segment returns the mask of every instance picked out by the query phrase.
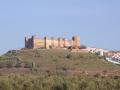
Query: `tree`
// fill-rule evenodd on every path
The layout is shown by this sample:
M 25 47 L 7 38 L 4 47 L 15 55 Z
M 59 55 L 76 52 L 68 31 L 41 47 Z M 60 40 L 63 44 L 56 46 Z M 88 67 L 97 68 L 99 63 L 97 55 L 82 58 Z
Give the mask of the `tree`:
M 81 49 L 85 49 L 88 48 L 84 45 L 81 45 L 80 48 Z

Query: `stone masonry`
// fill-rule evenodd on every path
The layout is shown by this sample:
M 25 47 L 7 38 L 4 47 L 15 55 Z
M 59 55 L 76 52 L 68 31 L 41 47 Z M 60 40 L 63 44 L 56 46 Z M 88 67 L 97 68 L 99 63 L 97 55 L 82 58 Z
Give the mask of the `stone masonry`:
M 46 36 L 46 37 L 43 38 L 45 39 L 38 38 L 37 36 L 33 36 L 30 38 L 25 37 L 25 48 L 32 49 L 45 48 L 43 49 L 56 48 L 70 48 L 68 47 L 76 48 L 80 47 L 80 37 L 78 36 L 73 36 L 71 40 L 68 40 L 64 38 L 60 38 L 54 39 L 56 38 L 50 38 Z

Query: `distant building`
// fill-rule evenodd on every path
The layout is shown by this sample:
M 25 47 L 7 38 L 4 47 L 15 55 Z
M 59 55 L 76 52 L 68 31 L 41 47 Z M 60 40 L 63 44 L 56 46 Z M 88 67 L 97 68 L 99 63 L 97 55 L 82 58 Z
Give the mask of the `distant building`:
M 107 57 L 111 57 L 120 58 L 120 51 L 111 51 L 107 53 L 106 54 Z
M 104 49 L 92 47 L 87 47 L 87 50 L 92 53 L 95 53 L 101 56 L 104 56 L 106 52 L 107 53 L 109 51 Z
M 46 37 L 43 38 L 45 39 L 41 39 L 36 36 L 33 36 L 30 38 L 25 37 L 25 48 L 32 49 L 45 48 L 45 49 L 54 48 L 69 48 L 67 47 L 79 48 L 80 46 L 80 37 L 78 36 L 73 36 L 71 40 L 68 40 L 64 38 L 60 38 L 54 39 L 56 38 L 50 38 L 46 36 Z
M 119 64 L 120 66 L 120 51 L 110 51 L 107 53 L 106 53 L 105 57 L 106 55 L 106 60 L 116 64 Z

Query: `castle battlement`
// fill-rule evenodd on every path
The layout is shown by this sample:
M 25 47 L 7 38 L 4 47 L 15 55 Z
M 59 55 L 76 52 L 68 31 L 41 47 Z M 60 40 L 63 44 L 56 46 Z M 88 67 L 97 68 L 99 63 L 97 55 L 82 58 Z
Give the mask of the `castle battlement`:
M 66 48 L 70 47 L 77 48 L 80 46 L 80 37 L 78 36 L 73 36 L 71 40 L 66 40 L 68 39 L 64 38 L 59 37 L 61 38 L 56 38 L 52 37 L 50 38 L 46 36 L 42 39 L 37 37 L 38 36 L 32 36 L 31 38 L 25 37 L 25 48 L 32 49 L 43 48 L 47 49 L 52 48 Z

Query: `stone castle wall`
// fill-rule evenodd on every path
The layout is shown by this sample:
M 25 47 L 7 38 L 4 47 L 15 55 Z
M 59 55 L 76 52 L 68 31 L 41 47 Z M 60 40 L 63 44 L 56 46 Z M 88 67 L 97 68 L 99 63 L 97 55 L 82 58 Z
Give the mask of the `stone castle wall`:
M 80 37 L 78 36 L 73 36 L 71 40 L 68 40 L 64 38 L 59 38 L 55 39 L 55 38 L 44 37 L 44 39 L 41 39 L 36 36 L 33 36 L 30 38 L 25 37 L 25 48 L 33 49 L 42 48 L 47 48 L 45 49 L 54 48 L 65 48 L 69 47 L 78 48 L 80 45 Z

